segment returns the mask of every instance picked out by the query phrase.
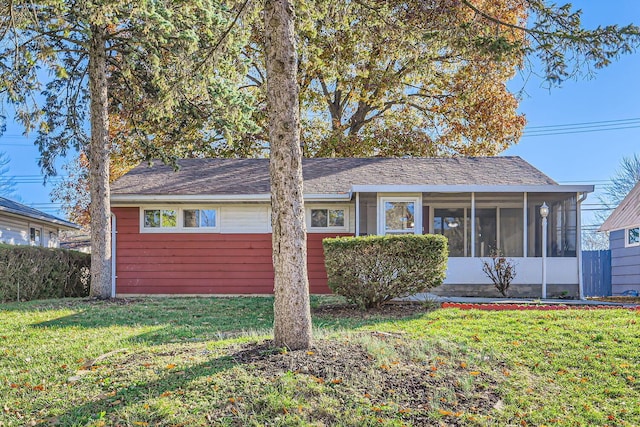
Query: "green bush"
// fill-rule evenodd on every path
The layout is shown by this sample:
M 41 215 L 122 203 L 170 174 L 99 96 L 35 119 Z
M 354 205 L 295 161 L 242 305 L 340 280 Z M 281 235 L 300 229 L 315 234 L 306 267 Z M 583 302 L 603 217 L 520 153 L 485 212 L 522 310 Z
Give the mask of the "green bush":
M 334 293 L 344 296 L 350 302 L 362 308 L 370 308 L 379 306 L 392 299 L 418 293 L 440 285 L 444 281 L 448 256 L 447 239 L 440 235 L 394 235 L 390 236 L 344 237 L 323 239 L 323 245 L 329 286 Z
M 27 246 L 19 246 L 0 244 L 0 301 L 24 301 L 36 299 L 87 296 L 89 292 L 90 280 L 90 254 L 67 250 Z

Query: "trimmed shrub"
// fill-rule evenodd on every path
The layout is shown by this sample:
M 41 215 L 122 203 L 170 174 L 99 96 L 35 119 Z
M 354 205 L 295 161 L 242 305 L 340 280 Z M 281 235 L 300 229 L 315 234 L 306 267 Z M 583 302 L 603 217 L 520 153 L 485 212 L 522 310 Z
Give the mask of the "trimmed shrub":
M 329 287 L 334 293 L 344 296 L 350 302 L 362 308 L 377 307 L 392 299 L 418 293 L 440 285 L 444 281 L 448 257 L 447 239 L 440 235 L 390 235 L 384 236 L 349 237 L 328 238 L 323 240 L 324 255 Z
M 90 254 L 60 249 L 25 246 L 19 246 L 0 244 L 0 301 L 26 301 L 35 299 L 88 296 L 90 283 Z

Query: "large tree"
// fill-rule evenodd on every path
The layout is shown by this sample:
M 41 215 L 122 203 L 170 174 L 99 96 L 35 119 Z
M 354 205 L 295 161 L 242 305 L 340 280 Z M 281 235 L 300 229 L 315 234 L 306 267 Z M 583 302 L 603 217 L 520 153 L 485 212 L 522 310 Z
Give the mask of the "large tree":
M 155 139 L 153 130 L 162 128 L 169 122 L 176 105 L 196 105 L 204 99 L 219 98 L 211 102 L 224 103 L 224 72 L 236 65 L 233 59 L 216 63 L 217 73 L 206 72 L 202 58 L 195 53 L 204 46 L 214 50 L 217 41 L 227 36 L 230 23 L 236 15 L 226 7 L 206 1 L 177 1 L 127 2 L 119 0 L 101 0 L 77 2 L 72 0 L 51 0 L 31 1 L 18 0 L 4 3 L 0 18 L 0 34 L 2 41 L 0 52 L 0 91 L 7 101 L 17 105 L 17 119 L 23 123 L 27 131 L 35 130 L 39 133 L 36 141 L 42 153 L 40 164 L 46 174 L 55 174 L 54 159 L 72 147 L 87 154 L 92 246 L 91 295 L 105 298 L 111 294 L 111 260 L 109 178 L 109 109 L 123 106 L 129 115 L 123 115 L 132 125 L 147 156 L 157 154 L 164 158 L 168 157 L 160 139 Z M 90 124 L 88 135 L 86 123 L 87 116 Z M 50 76 L 43 75 L 44 68 Z
M 303 185 L 300 140 L 300 127 L 297 73 L 297 61 L 293 3 L 286 0 L 265 0 L 264 14 L 268 117 L 269 121 L 271 195 L 272 213 L 272 233 L 275 301 L 274 306 L 274 337 L 276 345 L 297 349 L 308 348 L 311 344 L 312 335 L 307 267 L 306 233 L 304 215 Z
M 320 0 L 296 1 L 298 11 L 297 22 L 300 98 L 303 128 L 302 137 L 305 156 L 362 156 L 379 155 L 402 156 L 495 155 L 517 142 L 525 123 L 524 115 L 517 113 L 518 97 L 507 90 L 506 83 L 518 68 L 532 70 L 531 60 L 536 56 L 543 69 L 534 69 L 552 84 L 605 65 L 620 54 L 630 52 L 638 44 L 638 29 L 634 26 L 623 27 L 609 26 L 588 30 L 582 29 L 579 12 L 572 12 L 570 5 L 558 7 L 537 0 L 499 0 L 450 1 L 396 0 L 391 1 L 365 0 L 331 2 Z M 266 102 L 263 41 L 263 28 L 258 21 L 254 26 L 252 42 L 243 52 L 253 65 L 248 78 L 260 101 Z M 263 120 L 266 107 L 256 108 L 258 121 Z M 256 148 L 256 138 L 253 134 L 245 146 Z M 265 133 L 259 136 L 266 142 L 270 137 Z

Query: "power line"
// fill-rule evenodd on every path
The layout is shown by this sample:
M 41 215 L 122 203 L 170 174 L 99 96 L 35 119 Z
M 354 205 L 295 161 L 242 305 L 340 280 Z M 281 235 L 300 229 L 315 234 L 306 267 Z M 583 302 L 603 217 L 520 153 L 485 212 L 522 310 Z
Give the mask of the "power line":
M 550 136 L 557 135 L 588 133 L 614 130 L 635 129 L 640 128 L 640 124 L 636 126 L 613 127 L 607 128 L 599 128 L 587 130 L 570 130 L 558 132 L 538 133 L 530 133 L 524 132 L 522 137 Z
M 598 121 L 586 122 L 567 124 L 547 125 L 533 126 L 528 127 L 528 129 L 542 129 L 551 128 L 570 127 L 591 126 L 589 125 L 604 124 L 611 123 L 611 124 L 623 122 L 633 122 L 640 121 L 640 118 L 632 118 L 628 119 L 622 119 L 603 121 Z

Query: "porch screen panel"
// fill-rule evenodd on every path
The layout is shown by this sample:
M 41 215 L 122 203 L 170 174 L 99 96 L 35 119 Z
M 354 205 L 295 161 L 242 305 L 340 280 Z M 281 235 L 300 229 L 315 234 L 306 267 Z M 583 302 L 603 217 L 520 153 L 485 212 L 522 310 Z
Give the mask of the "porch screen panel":
M 503 255 L 513 257 L 523 257 L 523 231 L 522 227 L 523 221 L 523 210 L 520 208 L 501 208 L 499 225 L 500 229 L 500 251 Z
M 490 256 L 493 251 L 497 250 L 497 217 L 495 208 L 479 208 L 475 210 L 476 215 L 475 220 L 476 227 L 475 228 L 475 255 L 481 257 Z
M 574 193 L 569 194 L 557 193 L 540 193 L 529 195 L 528 226 L 529 256 L 542 257 L 542 222 L 539 212 L 540 206 L 545 202 L 549 208 L 547 235 L 547 257 L 575 257 L 577 245 L 577 201 Z
M 467 255 L 465 252 L 465 236 L 464 229 L 465 227 L 464 208 L 455 208 L 451 209 L 434 209 L 433 229 L 435 234 L 441 234 L 448 238 L 449 257 L 463 257 Z

